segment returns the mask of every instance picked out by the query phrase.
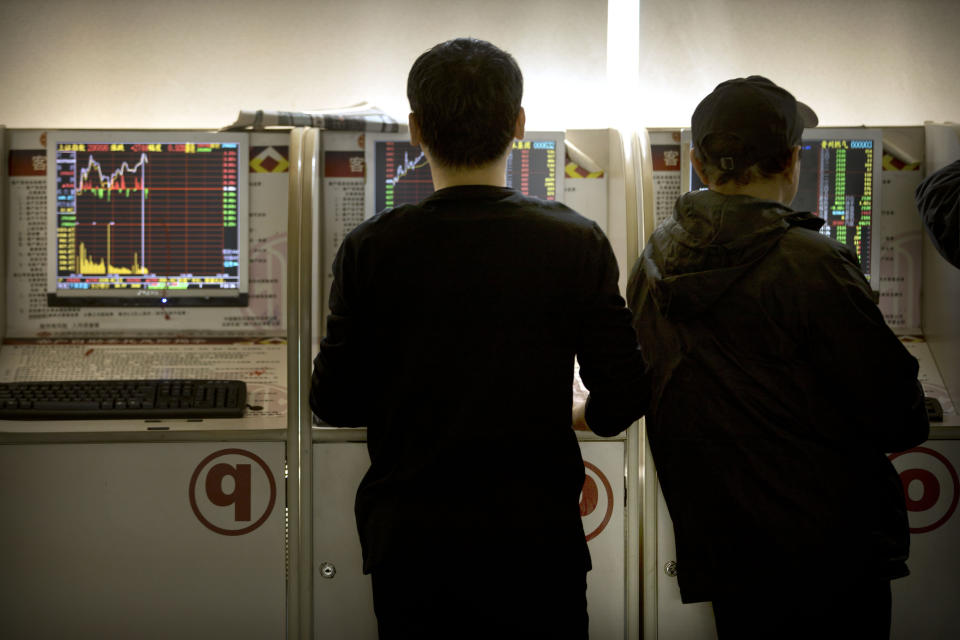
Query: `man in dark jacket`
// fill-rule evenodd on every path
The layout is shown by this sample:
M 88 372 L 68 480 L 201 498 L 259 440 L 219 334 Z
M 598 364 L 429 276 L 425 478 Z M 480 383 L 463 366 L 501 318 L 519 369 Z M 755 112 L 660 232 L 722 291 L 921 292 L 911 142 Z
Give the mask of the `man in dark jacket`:
M 335 426 L 366 426 L 371 465 L 357 493 L 356 513 L 366 572 L 372 575 L 374 603 L 382 638 L 586 638 L 586 574 L 591 565 L 578 504 L 585 470 L 571 421 L 574 355 L 590 394 L 584 411 L 587 424 L 600 435 L 616 435 L 644 413 L 649 395 L 644 363 L 618 284 L 618 267 L 609 243 L 598 226 L 559 203 L 529 198 L 505 186 L 505 167 L 513 138 L 523 138 L 522 75 L 512 56 L 482 40 L 458 39 L 438 45 L 418 58 L 408 76 L 411 138 L 429 159 L 436 192 L 422 202 L 381 212 L 348 234 L 335 259 L 327 332 L 315 361 L 310 400 L 315 415 Z
M 675 529 L 679 583 L 683 602 L 712 601 L 721 638 L 888 637 L 890 623 L 890 579 L 906 575 L 909 535 L 902 485 L 885 453 L 913 447 L 927 438 L 928 424 L 915 361 L 886 325 L 852 251 L 818 232 L 822 219 L 787 208 L 797 192 L 801 133 L 805 126 L 816 126 L 816 114 L 769 80 L 756 76 L 724 82 L 700 103 L 692 117 L 692 164 L 709 189 L 680 197 L 673 217 L 654 232 L 629 278 L 628 304 L 655 383 L 646 426 L 659 478 Z

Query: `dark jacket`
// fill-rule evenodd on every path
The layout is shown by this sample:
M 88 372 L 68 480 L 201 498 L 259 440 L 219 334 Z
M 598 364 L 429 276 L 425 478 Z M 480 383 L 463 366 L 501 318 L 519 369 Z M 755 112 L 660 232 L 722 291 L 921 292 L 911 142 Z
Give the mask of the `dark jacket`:
M 516 561 L 532 566 L 561 562 L 590 564 L 578 505 L 585 472 L 571 418 L 574 355 L 578 357 L 582 379 L 590 392 L 586 420 L 601 435 L 617 435 L 643 414 L 648 401 L 644 364 L 618 284 L 618 267 L 609 243 L 598 226 L 559 203 L 541 201 L 504 188 L 476 186 L 444 188 L 419 204 L 388 210 L 361 224 L 346 237 L 336 257 L 327 332 L 315 361 L 310 400 L 315 415 L 335 426 L 366 426 L 371 465 L 357 493 L 356 510 L 366 572 L 382 564 L 441 562 L 452 568 L 479 561 L 502 567 Z
M 831 560 L 842 564 L 844 575 L 904 576 L 910 540 L 901 481 L 884 453 L 910 448 L 928 437 L 928 422 L 917 377 L 918 365 L 886 325 L 851 251 L 817 232 L 823 220 L 767 201 L 703 191 L 680 197 L 674 216 L 655 231 L 631 274 L 627 298 L 654 383 L 646 428 L 661 486 L 675 527 L 679 584 L 684 602 L 709 600 L 721 590 L 780 581 L 824 569 Z
M 960 159 L 927 177 L 918 187 L 915 194 L 916 203 L 926 229 L 934 245 L 942 256 L 953 265 L 960 268 Z

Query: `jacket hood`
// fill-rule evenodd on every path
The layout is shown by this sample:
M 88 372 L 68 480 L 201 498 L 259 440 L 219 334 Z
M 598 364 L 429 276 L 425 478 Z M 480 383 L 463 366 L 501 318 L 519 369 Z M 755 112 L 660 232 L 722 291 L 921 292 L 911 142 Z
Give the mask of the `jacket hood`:
M 711 191 L 699 191 L 685 194 L 678 200 L 673 217 L 658 227 L 642 257 L 650 291 L 661 312 L 666 318 L 681 319 L 701 314 L 721 298 L 730 287 L 760 262 L 777 244 L 782 236 L 794 225 L 816 230 L 825 222 L 811 213 L 797 212 L 776 202 L 758 199 L 748 196 L 730 196 Z

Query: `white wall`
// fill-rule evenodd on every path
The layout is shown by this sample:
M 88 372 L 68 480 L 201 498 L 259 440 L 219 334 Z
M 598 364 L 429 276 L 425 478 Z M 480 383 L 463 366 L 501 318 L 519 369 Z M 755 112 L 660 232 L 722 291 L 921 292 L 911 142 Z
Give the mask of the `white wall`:
M 240 108 L 309 109 L 369 101 L 399 118 L 406 118 L 405 75 L 415 56 L 433 44 L 453 36 L 471 35 L 493 41 L 515 54 L 526 74 L 526 104 L 532 128 L 600 128 L 623 120 L 607 86 L 608 41 L 615 44 L 609 61 L 630 52 L 607 34 L 608 0 L 282 0 L 3 0 L 0 4 L 0 124 L 15 127 L 218 127 L 231 122 Z M 640 3 L 640 102 L 626 107 L 642 126 L 685 126 L 695 105 L 721 79 L 753 73 L 766 74 L 815 108 L 825 125 L 895 125 L 960 119 L 960 3 L 955 0 L 633 0 Z M 631 0 L 609 0 L 610 10 L 630 6 Z M 614 19 L 611 28 L 637 32 Z
M 960 120 L 960 3 L 956 0 L 641 0 L 641 36 L 640 95 L 647 96 L 640 118 L 646 126 L 688 126 L 695 105 L 722 80 L 754 74 L 766 75 L 816 110 L 822 125 L 918 125 L 926 121 Z
M 405 94 L 407 72 L 415 57 L 439 41 L 468 35 L 489 40 L 513 53 L 525 74 L 525 102 L 530 122 L 538 128 L 602 126 L 607 119 L 597 116 L 598 95 L 605 87 L 606 0 L 316 0 L 97 0 L 1 0 L 0 5 L 0 123 L 12 127 L 218 127 L 232 122 L 240 108 L 315 109 L 368 101 L 405 121 L 408 110 Z

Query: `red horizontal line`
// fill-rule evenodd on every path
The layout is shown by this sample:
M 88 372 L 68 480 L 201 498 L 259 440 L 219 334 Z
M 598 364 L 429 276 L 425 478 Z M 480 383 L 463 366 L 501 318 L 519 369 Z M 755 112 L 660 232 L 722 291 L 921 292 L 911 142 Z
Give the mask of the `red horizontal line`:
M 173 226 L 188 228 L 194 227 L 199 228 L 225 228 L 222 224 L 204 223 L 185 223 L 181 222 L 175 223 L 115 223 L 105 222 L 101 223 L 85 222 L 78 222 L 73 228 L 80 226 L 96 227 L 107 226 L 111 226 L 115 228 L 131 228 L 152 227 L 161 228 Z M 61 227 L 65 229 L 70 227 Z
M 224 191 L 222 187 L 185 187 L 181 188 L 167 187 L 156 187 L 148 186 L 144 190 L 152 191 L 215 191 L 220 192 Z M 100 190 L 119 191 L 142 191 L 144 189 L 129 187 L 124 188 L 116 186 L 114 187 L 102 186 L 104 187 L 85 187 L 77 188 L 76 191 L 81 192 Z M 233 191 L 227 191 L 224 193 L 237 193 Z

